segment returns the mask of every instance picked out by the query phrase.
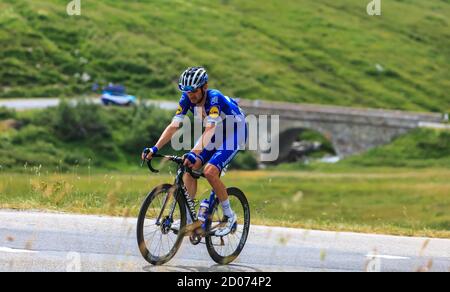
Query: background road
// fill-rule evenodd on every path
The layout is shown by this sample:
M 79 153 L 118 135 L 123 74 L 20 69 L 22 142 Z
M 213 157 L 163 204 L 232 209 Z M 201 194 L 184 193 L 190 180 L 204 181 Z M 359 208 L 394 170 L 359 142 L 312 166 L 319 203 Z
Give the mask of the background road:
M 53 107 L 58 105 L 61 99 L 57 98 L 21 98 L 19 99 L 0 99 L 0 107 L 4 107 L 17 110 L 43 109 L 49 107 Z M 154 105 L 166 110 L 177 110 L 178 102 L 163 101 L 153 100 L 147 100 L 142 102 L 144 102 L 148 105 Z M 91 101 L 96 104 L 101 104 L 100 98 L 88 98 L 87 100 Z M 76 99 L 72 99 L 72 102 L 76 101 Z
M 149 265 L 141 256 L 137 247 L 135 232 L 136 219 L 59 214 L 36 212 L 20 212 L 4 210 L 0 212 L 0 271 L 145 271 L 149 272 L 162 271 L 333 271 L 410 271 L 425 270 L 450 272 L 450 239 L 431 239 L 348 233 L 342 233 L 273 227 L 251 226 L 251 231 L 246 245 L 241 255 L 232 265 L 218 266 L 210 258 L 204 244 L 192 246 L 187 238 L 177 255 L 166 265 L 157 267 Z

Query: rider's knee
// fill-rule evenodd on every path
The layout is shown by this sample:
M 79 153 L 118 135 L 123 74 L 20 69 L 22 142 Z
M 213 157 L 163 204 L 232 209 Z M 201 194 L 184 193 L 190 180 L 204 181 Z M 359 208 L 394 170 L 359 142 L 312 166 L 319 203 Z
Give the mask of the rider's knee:
M 209 180 L 217 178 L 220 174 L 219 169 L 215 166 L 208 164 L 210 165 L 207 165 L 204 171 L 204 173 L 205 177 Z
M 192 169 L 197 171 L 198 170 L 202 168 L 202 166 L 203 166 L 201 161 L 197 161 L 192 168 Z M 197 180 L 193 178 L 189 173 L 185 173 L 184 178 L 185 180 L 194 181 L 192 180 L 196 181 Z

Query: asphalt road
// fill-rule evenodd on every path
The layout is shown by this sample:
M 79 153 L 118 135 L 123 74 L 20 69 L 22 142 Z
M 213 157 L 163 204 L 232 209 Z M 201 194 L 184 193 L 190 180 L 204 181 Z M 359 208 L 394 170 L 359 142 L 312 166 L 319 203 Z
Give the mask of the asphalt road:
M 61 99 L 57 98 L 22 98 L 18 99 L 0 99 L 0 107 L 4 107 L 17 110 L 44 109 L 44 108 L 57 106 Z M 167 110 L 176 110 L 178 103 L 176 102 L 152 100 L 145 101 L 145 103 L 149 105 L 154 105 Z M 96 104 L 101 104 L 100 98 L 91 98 L 87 100 L 89 100 Z M 73 103 L 76 99 L 71 99 Z
M 450 239 L 432 239 L 349 233 L 342 233 L 273 227 L 251 226 L 251 231 L 246 245 L 242 253 L 233 264 L 225 266 L 216 265 L 210 258 L 204 244 L 192 246 L 187 238 L 176 256 L 164 266 L 151 266 L 141 256 L 137 246 L 135 232 L 136 219 L 46 213 L 38 212 L 20 212 L 4 210 L 0 212 L 0 271 L 142 271 L 146 272 L 169 271 L 193 272 L 222 271 L 358 271 L 439 271 L 450 272 Z

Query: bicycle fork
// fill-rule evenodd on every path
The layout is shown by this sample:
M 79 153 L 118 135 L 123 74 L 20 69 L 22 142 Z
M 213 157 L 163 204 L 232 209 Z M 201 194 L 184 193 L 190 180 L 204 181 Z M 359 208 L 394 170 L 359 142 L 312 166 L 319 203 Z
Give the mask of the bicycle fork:
M 174 196 L 174 200 L 171 204 L 169 211 L 168 216 L 164 217 L 162 223 L 161 222 L 161 218 L 163 215 L 165 209 L 169 201 L 171 196 L 171 192 L 169 191 L 165 197 L 163 205 L 155 223 L 157 226 L 161 226 L 162 231 L 165 235 L 170 229 L 171 224 L 172 226 L 173 220 L 173 216 L 176 206 L 177 200 L 177 196 Z

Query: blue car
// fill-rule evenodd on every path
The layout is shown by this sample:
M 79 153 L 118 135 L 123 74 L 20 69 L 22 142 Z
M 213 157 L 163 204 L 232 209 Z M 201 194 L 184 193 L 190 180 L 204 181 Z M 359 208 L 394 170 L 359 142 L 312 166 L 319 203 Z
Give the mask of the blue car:
M 115 105 L 126 106 L 135 105 L 136 103 L 136 97 L 131 95 L 126 94 L 124 86 L 119 86 L 121 85 L 115 86 L 111 85 L 106 87 L 102 90 L 101 100 L 104 105 Z

